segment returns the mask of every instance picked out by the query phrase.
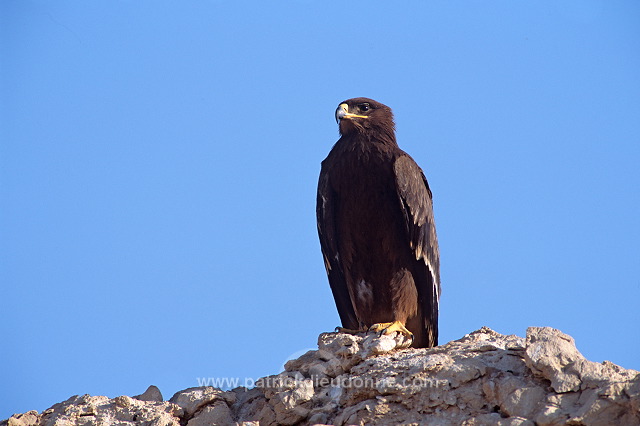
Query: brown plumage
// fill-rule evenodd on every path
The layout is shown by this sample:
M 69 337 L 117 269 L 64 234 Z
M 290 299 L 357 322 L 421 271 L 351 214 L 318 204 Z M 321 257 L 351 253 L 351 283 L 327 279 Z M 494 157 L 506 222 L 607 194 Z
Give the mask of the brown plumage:
M 342 102 L 336 112 L 341 136 L 322 164 L 317 197 L 317 222 L 322 251 L 330 284 L 343 327 L 352 330 L 364 330 L 370 327 L 383 332 L 400 331 L 408 335 L 413 334 L 413 347 L 432 347 L 438 344 L 438 307 L 440 291 L 439 254 L 432 205 L 432 195 L 425 176 L 414 160 L 397 146 L 392 110 L 388 107 L 368 98 L 356 98 Z

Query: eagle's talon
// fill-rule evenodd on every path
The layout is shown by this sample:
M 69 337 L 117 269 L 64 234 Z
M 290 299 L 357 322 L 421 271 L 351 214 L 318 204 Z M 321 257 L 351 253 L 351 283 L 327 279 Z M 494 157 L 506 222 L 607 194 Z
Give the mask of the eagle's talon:
M 398 321 L 387 323 L 379 323 L 372 325 L 369 329 L 369 331 L 378 332 L 378 337 L 382 337 L 384 335 L 389 335 L 395 332 L 402 334 L 406 338 L 413 342 L 413 334 L 405 326 L 402 322 Z
M 409 335 L 409 341 L 407 346 L 411 346 L 413 344 L 414 338 L 413 333 L 410 337 Z

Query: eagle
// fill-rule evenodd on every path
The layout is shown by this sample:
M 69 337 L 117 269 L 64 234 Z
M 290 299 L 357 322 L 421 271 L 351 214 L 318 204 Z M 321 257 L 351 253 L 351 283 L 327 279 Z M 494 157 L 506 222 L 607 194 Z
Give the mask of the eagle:
M 371 330 L 383 334 L 401 333 L 409 339 L 412 347 L 425 348 L 438 346 L 438 318 L 440 291 L 439 252 L 433 212 L 432 193 L 422 170 L 410 156 L 400 149 L 396 141 L 393 111 L 387 106 L 368 98 L 353 98 L 340 103 L 335 113 L 341 136 L 322 163 L 317 192 L 317 227 L 327 275 L 344 331 L 355 333 Z

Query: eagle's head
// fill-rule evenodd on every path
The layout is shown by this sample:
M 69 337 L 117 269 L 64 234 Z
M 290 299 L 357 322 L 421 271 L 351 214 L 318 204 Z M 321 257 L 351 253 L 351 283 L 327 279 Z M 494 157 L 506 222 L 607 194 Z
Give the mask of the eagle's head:
M 344 136 L 350 136 L 354 133 L 362 135 L 385 134 L 393 135 L 395 127 L 393 119 L 393 113 L 389 107 L 374 100 L 367 98 L 353 98 L 340 103 L 335 113 L 336 120 L 339 124 L 340 134 Z

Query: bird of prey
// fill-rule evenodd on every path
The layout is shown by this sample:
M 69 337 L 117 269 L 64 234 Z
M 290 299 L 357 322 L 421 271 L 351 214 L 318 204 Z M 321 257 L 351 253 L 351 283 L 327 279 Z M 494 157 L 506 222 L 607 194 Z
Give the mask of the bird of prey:
M 335 114 L 341 136 L 322 163 L 317 196 L 317 225 L 326 270 L 343 328 L 355 332 L 371 330 L 386 334 L 400 332 L 411 340 L 411 346 L 420 348 L 438 346 L 438 312 L 440 292 L 439 252 L 434 220 L 431 190 L 423 172 L 413 159 L 398 147 L 395 135 L 395 126 L 391 109 L 369 98 L 353 98 L 340 103 Z

